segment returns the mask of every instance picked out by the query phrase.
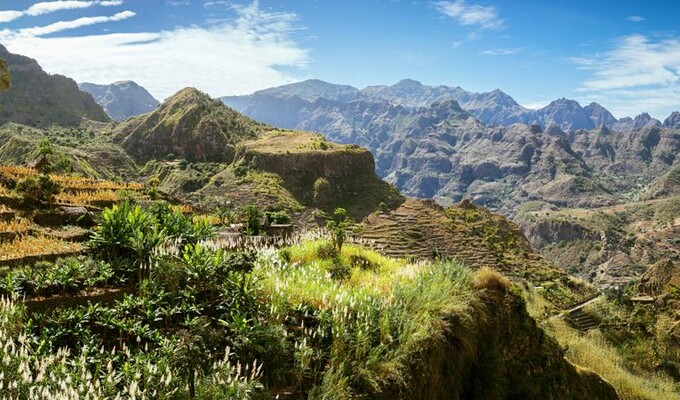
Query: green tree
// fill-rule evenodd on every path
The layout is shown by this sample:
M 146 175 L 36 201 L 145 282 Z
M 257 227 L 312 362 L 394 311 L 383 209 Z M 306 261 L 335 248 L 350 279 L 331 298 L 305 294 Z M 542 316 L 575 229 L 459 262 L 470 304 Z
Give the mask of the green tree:
M 149 179 L 149 189 L 147 192 L 147 194 L 151 200 L 157 200 L 159 196 L 158 187 L 159 187 L 161 182 L 159 177 L 158 176 L 154 176 Z
M 327 227 L 330 231 L 332 243 L 337 250 L 338 254 L 341 254 L 342 247 L 344 243 L 346 236 L 346 230 L 348 226 L 346 219 L 347 213 L 345 209 L 341 208 L 336 208 L 334 212 L 333 218 L 327 221 Z
M 244 207 L 243 214 L 246 220 L 245 223 L 246 234 L 250 236 L 258 235 L 261 231 L 262 227 L 261 221 L 262 215 L 261 211 L 256 206 L 251 204 Z
M 51 155 L 55 153 L 55 151 L 49 139 L 48 138 L 44 138 L 40 143 L 36 149 L 36 152 L 38 156 L 47 156 Z

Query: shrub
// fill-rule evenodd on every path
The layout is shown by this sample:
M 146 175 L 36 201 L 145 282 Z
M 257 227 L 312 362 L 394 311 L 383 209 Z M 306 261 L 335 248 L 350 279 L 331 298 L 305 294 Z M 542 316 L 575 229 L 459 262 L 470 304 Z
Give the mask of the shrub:
M 363 255 L 350 255 L 349 260 L 351 266 L 360 268 L 364 270 L 374 270 L 378 267 Z
M 326 178 L 320 177 L 315 182 L 313 186 L 313 200 L 314 204 L 320 205 L 324 205 L 328 203 L 332 196 L 332 188 L 330 182 Z
M 260 234 L 262 228 L 261 221 L 262 215 L 260 211 L 256 206 L 251 204 L 244 207 L 243 212 L 244 217 L 245 215 L 245 224 L 246 234 L 250 236 L 254 236 Z
M 23 179 L 18 182 L 14 190 L 22 199 L 26 204 L 33 205 L 41 203 L 50 203 L 54 200 L 55 196 L 61 192 L 61 187 L 48 176 L 43 174 L 39 176 L 30 176 Z
M 281 260 L 285 261 L 287 263 L 291 263 L 292 253 L 290 249 L 291 248 L 281 248 L 278 252 L 278 254 Z
M 287 212 L 283 210 L 279 211 L 269 211 L 265 212 L 265 217 L 273 224 L 287 224 L 291 222 L 291 219 Z
M 217 207 L 213 214 L 215 216 L 219 219 L 220 223 L 226 226 L 230 225 L 236 221 L 237 214 L 235 210 L 233 209 L 233 205 L 229 202 L 224 204 Z
M 338 253 L 334 243 L 324 242 L 318 246 L 316 250 L 316 253 L 319 258 L 324 260 L 334 258 L 338 256 Z
M 159 197 L 159 193 L 158 188 L 160 184 L 160 180 L 158 176 L 154 176 L 150 178 L 149 183 L 150 188 L 147 190 L 147 194 L 151 200 L 157 200 Z
M 478 290 L 485 289 L 493 291 L 503 292 L 503 293 L 507 292 L 512 285 L 510 280 L 491 268 L 484 267 L 479 270 L 476 273 L 473 280 L 473 287 Z
M 127 201 L 104 210 L 99 217 L 99 224 L 89 242 L 90 247 L 108 260 L 120 257 L 131 259 L 137 263 L 147 263 L 154 248 L 167 237 L 167 231 L 163 226 L 158 224 L 156 217 L 150 212 L 142 209 L 138 204 Z
M 339 257 L 334 257 L 331 265 L 328 269 L 332 279 L 337 280 L 343 280 L 347 278 L 351 275 L 351 267 L 347 264 Z

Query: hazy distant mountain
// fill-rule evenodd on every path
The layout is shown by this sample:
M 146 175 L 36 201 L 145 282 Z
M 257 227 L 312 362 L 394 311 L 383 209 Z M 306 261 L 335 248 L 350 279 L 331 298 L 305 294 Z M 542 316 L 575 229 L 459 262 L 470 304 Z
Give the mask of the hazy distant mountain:
M 435 102 L 454 100 L 468 113 L 486 125 L 497 126 L 507 126 L 517 123 L 529 125 L 536 124 L 544 127 L 555 126 L 564 132 L 576 131 L 580 129 L 590 130 L 603 125 L 615 131 L 628 131 L 650 125 L 660 125 L 659 121 L 643 114 L 634 119 L 625 117 L 618 121 L 606 108 L 595 102 L 583 107 L 578 102 L 564 98 L 556 100 L 545 107 L 537 110 L 528 109 L 517 103 L 512 97 L 500 90 L 478 93 L 466 91 L 460 87 L 438 86 L 429 86 L 410 79 L 405 79 L 391 86 L 381 85 L 367 87 L 361 90 L 347 85 L 338 85 L 317 80 L 309 80 L 260 91 L 248 96 L 230 96 L 221 98 L 229 106 L 257 120 L 278 126 L 294 128 L 304 119 L 304 115 L 294 115 L 305 106 L 304 101 L 312 101 L 322 99 L 346 103 L 360 101 L 368 103 L 387 103 L 409 109 L 428 107 Z
M 619 119 L 616 123 L 612 124 L 612 129 L 618 131 L 623 132 L 627 132 L 631 131 L 635 129 L 639 129 L 648 126 L 662 126 L 662 124 L 659 120 L 652 118 L 648 113 L 642 113 L 634 118 L 626 117 Z
M 281 86 L 260 91 L 254 93 L 255 96 L 262 96 L 299 97 L 308 100 L 314 100 L 317 98 L 323 98 L 331 100 L 344 101 L 350 101 L 355 99 L 360 90 L 348 85 L 340 85 L 329 83 L 316 79 L 311 79 L 305 81 Z
M 593 125 L 593 127 L 603 126 L 611 127 L 618 121 L 607 109 L 603 107 L 598 103 L 592 102 L 587 106 L 583 108 L 584 114 L 589 118 Z
M 152 111 L 158 107 L 159 103 L 146 89 L 131 81 L 122 81 L 107 85 L 101 85 L 90 83 L 79 83 L 79 89 L 92 95 L 97 103 L 101 105 L 106 113 L 113 119 L 119 121 L 138 115 L 144 114 Z
M 562 98 L 552 102 L 547 106 L 537 111 L 540 123 L 544 126 L 557 126 L 564 131 L 574 131 L 582 129 L 588 130 L 593 128 L 595 125 L 577 101 Z
M 59 75 L 51 75 L 45 72 L 35 60 L 27 57 L 10 53 L 6 48 L 0 45 L 0 58 L 5 59 L 8 63 L 12 79 L 12 85 L 10 89 L 0 94 L 0 123 L 11 121 L 27 125 L 40 127 L 52 125 L 73 126 L 79 125 L 83 118 L 99 121 L 110 120 L 102 109 L 89 94 L 84 93 L 79 90 L 76 82 L 69 78 Z
M 524 108 L 508 95 L 499 90 L 486 93 L 475 93 L 466 91 L 459 87 L 437 86 L 429 86 L 410 79 L 405 79 L 392 86 L 370 86 L 361 90 L 345 85 L 337 85 L 317 80 L 310 80 L 255 92 L 249 96 L 229 96 L 221 99 L 235 110 L 241 111 L 252 117 L 275 125 L 284 126 L 290 125 L 291 116 L 287 113 L 283 114 L 271 106 L 272 102 L 281 105 L 281 99 L 288 99 L 292 102 L 296 102 L 295 98 L 312 101 L 319 98 L 347 103 L 354 101 L 381 103 L 385 102 L 408 108 L 428 107 L 436 101 L 455 100 L 467 111 L 484 123 L 496 125 L 509 125 L 513 123 L 531 123 L 537 121 L 535 111 Z

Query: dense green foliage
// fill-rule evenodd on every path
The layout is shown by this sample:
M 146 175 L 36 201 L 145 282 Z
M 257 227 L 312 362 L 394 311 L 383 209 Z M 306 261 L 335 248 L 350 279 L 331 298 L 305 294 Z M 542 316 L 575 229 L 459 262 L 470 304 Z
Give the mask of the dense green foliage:
M 156 203 L 146 209 L 130 200 L 106 209 L 100 214 L 99 223 L 90 241 L 90 246 L 95 253 L 107 260 L 112 260 L 122 258 L 139 265 L 148 265 L 153 252 L 156 247 L 168 240 L 173 240 L 177 245 L 194 244 L 201 240 L 210 238 L 213 234 L 213 227 L 204 219 L 200 219 L 195 222 L 178 210 L 174 210 L 165 203 Z

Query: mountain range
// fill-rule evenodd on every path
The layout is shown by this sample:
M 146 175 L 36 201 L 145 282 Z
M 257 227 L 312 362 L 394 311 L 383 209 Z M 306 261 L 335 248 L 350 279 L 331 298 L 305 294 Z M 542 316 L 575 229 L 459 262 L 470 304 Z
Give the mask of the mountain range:
M 294 117 L 281 115 L 283 110 L 297 111 L 289 108 L 295 104 L 299 107 L 308 107 L 318 99 L 324 99 L 344 103 L 360 101 L 368 103 L 385 103 L 410 109 L 426 108 L 435 102 L 454 100 L 466 111 L 481 122 L 490 126 L 506 126 L 516 123 L 528 125 L 536 124 L 544 127 L 557 126 L 563 131 L 590 130 L 603 125 L 615 131 L 627 131 L 649 125 L 661 125 L 661 122 L 644 113 L 633 119 L 628 117 L 617 119 L 607 110 L 596 102 L 583 107 L 576 101 L 563 98 L 554 101 L 541 109 L 533 110 L 522 106 L 509 95 L 498 89 L 490 92 L 479 93 L 467 91 L 460 87 L 438 86 L 429 86 L 413 80 L 405 79 L 391 86 L 370 86 L 360 90 L 351 86 L 334 84 L 314 79 L 255 92 L 248 96 L 228 96 L 221 99 L 235 109 L 264 122 L 279 126 L 288 126 L 296 122 Z M 665 122 L 671 124 L 679 122 L 670 117 Z
M 131 81 L 121 81 L 106 85 L 101 85 L 90 83 L 81 83 L 78 85 L 81 91 L 91 94 L 97 103 L 101 105 L 108 116 L 114 120 L 119 121 L 141 114 L 145 114 L 154 110 L 160 104 L 146 89 Z
M 426 86 L 414 81 L 404 80 L 391 87 L 377 86 L 360 90 L 313 80 L 261 91 L 250 96 L 222 99 L 228 104 L 256 120 L 283 127 L 324 133 L 329 139 L 341 143 L 355 143 L 369 148 L 375 155 L 378 174 L 408 195 L 423 198 L 432 198 L 445 205 L 467 199 L 510 216 L 516 215 L 520 206 L 530 201 L 543 201 L 559 207 L 595 207 L 615 204 L 638 194 L 643 187 L 670 169 L 680 148 L 680 137 L 675 130 L 680 114 L 674 114 L 663 124 L 646 114 L 630 119 L 617 120 L 604 108 L 596 104 L 583 107 L 573 100 L 559 99 L 539 111 L 526 110 L 501 91 L 478 94 L 466 92 L 460 88 Z

